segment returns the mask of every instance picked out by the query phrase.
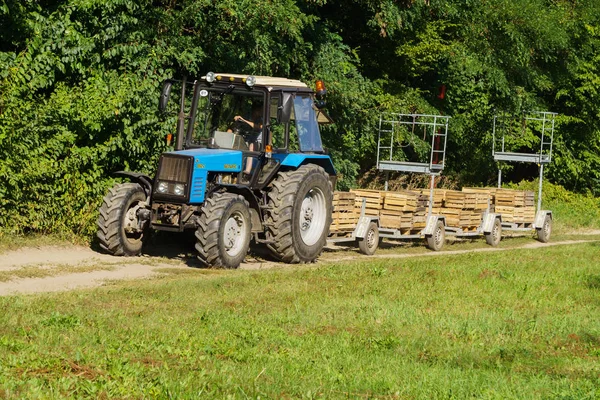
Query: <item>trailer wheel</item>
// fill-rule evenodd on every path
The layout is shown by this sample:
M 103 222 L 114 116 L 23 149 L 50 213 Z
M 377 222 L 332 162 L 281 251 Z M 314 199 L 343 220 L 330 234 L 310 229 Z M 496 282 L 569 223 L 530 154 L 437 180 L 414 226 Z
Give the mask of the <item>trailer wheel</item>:
M 495 218 L 492 230 L 488 233 L 485 233 L 485 239 L 488 245 L 495 247 L 499 244 L 501 240 L 502 228 L 501 222 L 499 218 Z
M 379 231 L 376 223 L 372 221 L 369 224 L 365 238 L 357 241 L 360 252 L 366 255 L 373 255 L 378 247 L 379 243 Z
M 266 234 L 270 242 L 267 246 L 273 255 L 280 260 L 289 263 L 304 263 L 314 261 L 320 254 L 326 242 L 332 219 L 332 200 L 333 194 L 332 185 L 327 174 L 322 167 L 312 164 L 302 166 L 294 171 L 280 172 L 271 184 L 268 194 L 269 206 L 266 211 Z
M 438 220 L 434 229 L 433 234 L 426 237 L 426 245 L 429 249 L 434 251 L 438 251 L 442 249 L 445 241 L 445 227 L 442 221 Z
M 550 215 L 546 215 L 542 226 L 541 227 L 537 229 L 537 236 L 539 241 L 543 243 L 547 243 L 550 239 L 552 228 L 552 219 Z
M 197 240 L 195 247 L 198 252 L 198 257 L 201 262 L 208 266 L 231 268 L 238 268 L 248 252 L 251 235 L 251 222 L 248 202 L 240 195 L 229 193 L 215 193 L 205 201 L 202 207 L 197 229 L 195 233 Z
M 99 210 L 98 227 L 97 236 L 99 240 L 100 247 L 109 253 L 116 256 L 138 256 L 141 252 L 142 246 L 149 233 L 147 227 L 140 223 L 138 216 L 138 210 L 145 208 L 146 195 L 142 187 L 136 183 L 123 183 L 116 185 L 108 191 Z

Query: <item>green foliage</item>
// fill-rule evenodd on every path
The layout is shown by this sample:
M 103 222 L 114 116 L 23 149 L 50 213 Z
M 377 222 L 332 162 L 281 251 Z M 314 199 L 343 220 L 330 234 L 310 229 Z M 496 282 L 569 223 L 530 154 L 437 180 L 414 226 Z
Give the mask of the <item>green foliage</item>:
M 595 100 L 600 90 L 600 5 L 593 1 L 497 0 L 306 1 L 162 0 L 59 0 L 42 4 L 34 1 L 0 0 L 0 202 L 0 232 L 51 232 L 86 236 L 93 233 L 97 209 L 106 188 L 113 184 L 112 172 L 123 169 L 154 173 L 158 155 L 165 149 L 164 137 L 176 127 L 155 113 L 161 81 L 186 74 L 196 76 L 209 70 L 294 77 L 309 82 L 323 77 L 329 90 L 328 106 L 335 123 L 322 130 L 340 176 L 338 189 L 354 187 L 360 174 L 375 166 L 378 118 L 382 112 L 426 113 L 452 115 L 445 172 L 468 184 L 486 183 L 494 179 L 496 168 L 490 158 L 492 117 L 499 111 L 517 114 L 529 110 L 558 111 L 553 162 L 546 171 L 548 179 L 567 188 L 596 195 L 600 189 L 600 107 Z M 519 181 L 524 177 L 518 168 L 506 170 L 505 180 Z M 437 98 L 441 84 L 447 87 L 446 98 Z M 532 138 L 527 136 L 518 143 L 528 146 Z

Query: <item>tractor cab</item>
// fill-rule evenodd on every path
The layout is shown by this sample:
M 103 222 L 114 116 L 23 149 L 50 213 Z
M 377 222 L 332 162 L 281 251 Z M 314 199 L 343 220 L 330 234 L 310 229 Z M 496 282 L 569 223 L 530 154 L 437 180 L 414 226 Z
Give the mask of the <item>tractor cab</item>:
M 120 175 L 128 176 L 134 182 L 116 185 L 105 197 L 98 222 L 100 245 L 114 255 L 135 255 L 140 253 L 149 229 L 172 231 L 196 230 L 198 258 L 207 265 L 235 268 L 243 261 L 251 240 L 265 244 L 276 258 L 286 262 L 310 262 L 315 260 L 324 246 L 331 221 L 332 198 L 336 175 L 331 159 L 324 151 L 318 124 L 332 122 L 323 110 L 325 90 L 322 81 L 317 81 L 315 92 L 301 81 L 284 78 L 218 73 L 209 73 L 193 82 L 169 80 L 163 86 L 158 108 L 166 115 L 176 115 L 177 125 L 174 144 L 172 134 L 166 140 L 174 145 L 174 150 L 161 154 L 156 174 L 153 178 L 140 173 L 120 171 Z
M 323 97 L 325 90 L 320 82 L 320 90 L 316 93 L 301 81 L 283 78 L 208 73 L 199 80 L 192 82 L 181 81 L 181 98 L 192 97 L 180 103 L 177 138 L 174 151 L 204 148 L 241 151 L 242 164 L 230 163 L 231 171 L 240 175 L 227 177 L 233 182 L 257 188 L 265 187 L 269 180 L 268 171 L 275 171 L 290 153 L 325 154 L 318 124 L 331 123 L 330 119 L 322 109 L 324 105 Z M 163 88 L 160 107 L 165 112 L 174 81 L 167 81 Z M 188 111 L 185 104 L 189 103 Z

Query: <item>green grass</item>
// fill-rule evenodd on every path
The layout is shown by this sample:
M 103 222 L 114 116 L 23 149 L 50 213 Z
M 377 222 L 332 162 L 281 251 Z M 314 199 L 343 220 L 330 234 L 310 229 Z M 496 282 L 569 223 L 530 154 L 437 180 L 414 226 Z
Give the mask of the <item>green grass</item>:
M 81 245 L 86 245 L 86 238 L 81 238 L 67 237 L 59 235 L 50 234 L 46 235 L 40 234 L 28 234 L 24 235 L 14 234 L 9 234 L 3 233 L 0 229 L 0 253 L 6 252 L 19 249 L 25 247 L 59 246 L 72 245 L 76 244 Z
M 576 245 L 447 256 L 331 263 L 260 271 L 215 271 L 203 275 L 192 269 L 152 281 L 124 282 L 97 289 L 56 294 L 0 298 L 0 397 L 13 398 L 156 398 L 424 398 L 550 398 L 600 398 L 600 246 L 597 242 Z

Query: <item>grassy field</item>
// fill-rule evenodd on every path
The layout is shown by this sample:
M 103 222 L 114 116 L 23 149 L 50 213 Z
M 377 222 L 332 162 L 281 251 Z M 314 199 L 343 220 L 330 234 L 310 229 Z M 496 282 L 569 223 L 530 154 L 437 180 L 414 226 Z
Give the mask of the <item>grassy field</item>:
M 97 289 L 56 294 L 0 298 L 0 398 L 143 398 L 459 398 L 541 398 L 579 399 L 600 397 L 600 243 L 596 242 L 567 246 L 391 260 L 379 259 L 259 271 L 225 271 L 188 268 L 151 281 L 123 282 Z

